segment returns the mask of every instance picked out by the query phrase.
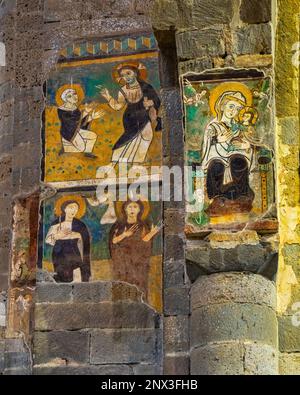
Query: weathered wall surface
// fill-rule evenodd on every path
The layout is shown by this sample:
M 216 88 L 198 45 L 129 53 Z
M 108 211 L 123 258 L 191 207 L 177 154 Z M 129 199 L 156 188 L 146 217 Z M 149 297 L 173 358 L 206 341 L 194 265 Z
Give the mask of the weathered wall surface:
M 299 374 L 300 329 L 299 314 L 299 304 L 300 296 L 299 292 L 300 232 L 300 219 L 299 204 L 300 200 L 299 171 L 299 148 L 300 144 L 299 123 L 299 51 L 298 53 L 300 30 L 299 19 L 300 5 L 298 1 L 278 2 L 278 21 L 276 39 L 275 65 L 276 85 L 276 98 L 278 170 L 278 191 L 280 234 L 280 263 L 278 279 L 279 346 L 281 354 L 280 361 L 280 368 L 281 374 Z
M 299 257 L 299 89 L 298 69 L 286 60 L 286 53 L 291 54 L 291 46 L 299 40 L 298 12 L 299 0 L 278 1 L 278 14 L 273 7 L 273 26 L 271 0 L 156 0 L 150 1 L 130 0 L 112 1 L 3 0 L 0 10 L 0 40 L 6 44 L 7 67 L 0 67 L 0 156 L 1 167 L 0 192 L 0 288 L 4 293 L 0 300 L 0 325 L 4 328 L 6 290 L 17 286 L 9 277 L 12 232 L 13 202 L 28 199 L 38 191 L 45 198 L 50 191 L 40 185 L 42 145 L 41 137 L 42 113 L 45 107 L 43 85 L 57 61 L 60 50 L 77 41 L 130 33 L 154 30 L 161 53 L 161 95 L 163 102 L 163 161 L 167 166 L 184 165 L 184 136 L 179 74 L 231 68 L 258 69 L 273 78 L 274 54 L 276 74 L 275 80 L 277 127 L 277 176 L 281 254 L 278 290 L 280 370 L 282 374 L 299 371 L 299 328 L 292 325 L 293 305 L 300 299 L 297 285 Z M 50 283 L 48 277 L 36 290 L 30 276 L 21 285 L 20 295 L 30 301 L 30 308 L 21 314 L 16 310 L 13 314 L 14 302 L 10 304 L 9 337 L 24 337 L 24 324 L 29 332 L 25 334 L 26 344 L 33 343 L 32 351 L 19 339 L 4 340 L 4 329 L 0 333 L 0 371 L 6 374 L 25 373 L 44 374 L 133 374 L 190 374 L 278 374 L 278 339 L 274 284 L 277 265 L 278 236 L 274 226 L 266 233 L 257 231 L 221 234 L 214 231 L 210 238 L 196 237 L 188 241 L 185 232 L 185 202 L 166 202 L 164 206 L 164 310 L 161 316 L 144 304 L 132 287 L 106 282 L 70 285 Z M 275 17 L 279 20 L 275 53 L 274 42 Z M 27 297 L 28 292 L 35 298 L 36 309 L 33 315 L 31 296 Z M 17 320 L 21 332 L 10 331 Z M 29 320 L 36 324 L 33 339 Z M 133 336 L 138 340 L 132 349 L 130 342 Z M 275 208 L 270 215 L 273 221 L 277 215 Z M 189 278 L 186 273 L 186 260 Z

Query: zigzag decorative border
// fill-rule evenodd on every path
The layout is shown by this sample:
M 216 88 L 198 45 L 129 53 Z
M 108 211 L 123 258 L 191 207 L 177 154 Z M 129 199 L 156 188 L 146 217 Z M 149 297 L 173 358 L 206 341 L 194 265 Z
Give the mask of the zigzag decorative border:
M 124 38 L 124 36 L 106 39 L 100 41 L 77 43 L 63 49 L 60 53 L 59 61 L 61 62 L 73 60 L 78 60 L 79 58 L 100 57 L 106 57 L 114 55 L 130 54 L 140 52 L 146 52 L 158 49 L 156 40 L 153 34 L 144 34 L 140 36 L 133 36 Z

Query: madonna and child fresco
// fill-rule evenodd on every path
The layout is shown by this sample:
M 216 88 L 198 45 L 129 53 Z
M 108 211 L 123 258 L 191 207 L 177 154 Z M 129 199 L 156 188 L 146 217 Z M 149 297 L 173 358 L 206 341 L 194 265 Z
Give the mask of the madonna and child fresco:
M 182 79 L 186 117 L 186 159 L 188 163 L 194 170 L 191 190 L 196 201 L 188 207 L 188 218 L 189 230 L 194 231 L 213 227 L 225 228 L 240 223 L 253 221 L 264 216 L 272 206 L 274 199 L 273 171 L 273 147 L 272 128 L 269 105 L 270 99 L 270 80 L 257 78 L 240 81 L 203 81 L 186 77 Z
M 161 101 L 158 93 L 160 88 L 158 66 L 158 52 L 154 38 L 149 35 L 145 37 L 109 39 L 99 42 L 85 44 L 86 48 L 101 53 L 96 56 L 70 57 L 58 63 L 46 84 L 47 96 L 47 105 L 45 115 L 45 136 L 44 181 L 60 188 L 76 185 L 96 185 L 97 168 L 111 165 L 118 172 L 118 163 L 125 162 L 130 166 L 134 165 L 157 166 L 161 165 L 161 144 L 162 124 L 160 114 Z M 71 49 L 77 53 L 83 46 L 79 46 L 77 50 Z M 110 48 L 112 54 L 107 54 Z

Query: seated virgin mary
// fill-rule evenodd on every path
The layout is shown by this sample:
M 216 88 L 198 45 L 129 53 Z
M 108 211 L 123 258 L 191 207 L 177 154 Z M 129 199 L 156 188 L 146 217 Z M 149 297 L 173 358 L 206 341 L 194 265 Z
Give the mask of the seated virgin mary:
M 208 209 L 210 216 L 216 216 L 223 215 L 234 212 L 242 213 L 251 211 L 253 202 L 255 196 L 249 184 L 249 176 L 250 170 L 253 164 L 253 150 L 250 143 L 243 136 L 243 128 L 239 121 L 238 116 L 242 109 L 248 105 L 251 93 L 249 90 L 247 98 L 245 94 L 246 86 L 240 84 L 242 89 L 223 92 L 218 96 L 212 111 L 216 116 L 207 126 L 205 130 L 202 167 L 206 175 L 206 186 L 208 198 L 212 200 L 210 207 Z M 220 90 L 221 85 L 217 88 Z

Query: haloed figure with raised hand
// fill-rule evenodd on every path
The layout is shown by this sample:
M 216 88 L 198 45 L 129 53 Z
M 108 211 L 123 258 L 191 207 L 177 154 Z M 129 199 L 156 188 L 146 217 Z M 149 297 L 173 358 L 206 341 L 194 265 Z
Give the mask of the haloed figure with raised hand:
M 108 90 L 98 85 L 102 95 L 108 103 L 110 107 L 116 111 L 119 111 L 126 107 L 123 117 L 124 132 L 116 143 L 113 148 L 112 162 L 116 163 L 120 162 L 139 163 L 143 163 L 145 159 L 153 139 L 153 130 L 157 131 L 161 131 L 161 120 L 158 115 L 161 103 L 157 93 L 153 87 L 145 81 L 147 74 L 146 68 L 141 64 L 137 64 L 133 63 L 124 63 L 116 67 L 113 72 L 113 77 L 121 86 L 117 99 L 113 98 Z
M 146 221 L 149 211 L 149 202 L 143 201 L 134 202 L 130 200 L 117 207 L 117 212 L 118 220 L 111 230 L 110 239 L 110 248 L 114 277 L 115 279 L 136 285 L 144 294 L 146 301 L 148 296 L 148 281 L 150 265 L 150 260 L 152 252 L 152 242 L 154 238 L 160 231 L 160 225 L 156 226 L 150 226 Z

